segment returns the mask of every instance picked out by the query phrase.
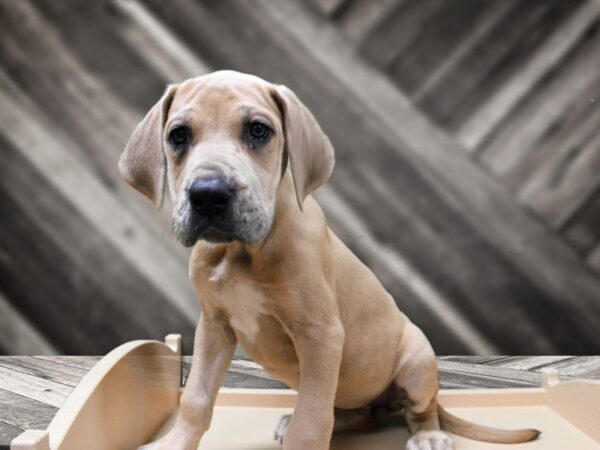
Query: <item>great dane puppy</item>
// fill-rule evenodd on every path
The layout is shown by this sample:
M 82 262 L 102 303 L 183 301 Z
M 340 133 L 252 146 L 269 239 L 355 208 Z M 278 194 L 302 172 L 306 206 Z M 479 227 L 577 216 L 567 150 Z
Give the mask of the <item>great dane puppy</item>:
M 334 148 L 312 115 L 291 90 L 249 75 L 228 71 L 220 71 L 171 86 L 134 131 L 119 162 L 120 173 L 128 183 L 160 207 L 167 185 L 174 206 L 172 227 L 181 244 L 193 248 L 190 261 L 190 276 L 199 296 L 203 311 L 196 331 L 192 369 L 181 398 L 180 411 L 173 429 L 161 440 L 142 448 L 156 450 L 195 450 L 210 424 L 215 398 L 231 360 L 237 342 L 273 376 L 299 392 L 293 415 L 281 419 L 275 434 L 285 450 L 327 450 L 333 431 L 371 426 L 390 413 L 403 409 L 412 435 L 406 446 L 407 450 L 447 450 L 453 447 L 452 440 L 441 428 L 466 437 L 496 442 L 522 442 L 537 438 L 537 430 L 506 431 L 482 427 L 452 416 L 437 405 L 438 379 L 435 354 L 423 333 L 403 314 L 370 270 L 350 251 L 328 227 L 322 210 L 309 194 L 328 181 L 334 166 Z

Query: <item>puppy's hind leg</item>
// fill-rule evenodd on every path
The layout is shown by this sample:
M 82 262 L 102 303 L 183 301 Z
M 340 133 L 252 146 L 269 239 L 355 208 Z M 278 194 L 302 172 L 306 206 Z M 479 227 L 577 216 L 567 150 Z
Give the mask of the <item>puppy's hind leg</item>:
M 419 328 L 409 322 L 404 331 L 400 346 L 400 356 L 397 374 L 393 383 L 406 394 L 403 400 L 405 415 L 411 434 L 406 446 L 406 450 L 452 450 L 454 446 L 451 438 L 440 429 L 436 397 L 438 390 L 438 382 L 437 363 L 434 352 L 428 341 Z

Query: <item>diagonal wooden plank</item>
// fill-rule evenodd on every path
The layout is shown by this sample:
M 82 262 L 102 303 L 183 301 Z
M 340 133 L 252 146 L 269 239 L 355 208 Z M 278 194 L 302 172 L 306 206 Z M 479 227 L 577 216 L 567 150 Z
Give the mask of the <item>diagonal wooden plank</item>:
M 595 0 L 589 0 L 576 11 L 562 26 L 558 28 L 537 52 L 534 57 L 529 59 L 521 70 L 480 108 L 471 115 L 470 119 L 465 122 L 457 132 L 458 139 L 466 149 L 475 150 L 498 124 L 544 75 L 549 70 L 558 64 L 580 38 L 587 28 L 600 14 L 600 3 Z
M 471 355 L 450 355 L 448 356 L 438 356 L 438 360 L 451 361 L 472 364 L 488 364 L 486 363 L 501 361 L 510 357 L 506 356 L 493 356 Z
M 399 56 L 409 48 L 412 43 L 418 38 L 421 30 L 442 6 L 445 2 L 438 0 L 422 0 L 420 1 L 410 1 L 399 3 L 385 15 L 381 17 L 381 21 L 370 32 L 359 45 L 360 52 L 378 67 L 388 69 Z
M 488 366 L 512 368 L 513 369 L 530 371 L 542 368 L 551 364 L 572 359 L 572 356 L 511 356 L 497 360 L 493 360 L 483 363 Z
M 75 387 L 87 372 L 87 370 L 61 364 L 51 360 L 44 360 L 30 356 L 13 356 L 0 358 L 0 366 L 14 371 L 23 373 L 47 380 L 58 382 L 68 386 Z
M 18 354 L 51 354 L 56 353 L 56 348 L 42 335 L 32 325 L 19 311 L 12 306 L 2 293 L 0 293 L 0 347 L 10 349 L 11 353 Z
M 285 388 L 286 386 L 279 381 L 274 379 L 259 365 L 251 361 L 246 360 L 234 359 L 229 368 L 222 386 L 228 387 L 245 388 Z M 184 385 L 191 369 L 191 362 L 192 358 L 189 356 L 183 356 L 182 371 Z
M 574 145 L 571 141 L 577 135 L 582 134 L 580 130 L 595 112 L 594 103 L 589 100 L 597 97 L 600 91 L 600 79 L 595 62 L 600 56 L 600 39 L 595 38 L 593 33 L 586 33 L 571 52 L 563 60 L 562 64 L 547 73 L 542 82 L 533 88 L 523 100 L 480 146 L 477 158 L 497 176 L 512 190 L 516 191 L 542 177 L 542 173 L 550 171 L 556 162 L 557 155 Z M 593 26 L 600 26 L 600 18 Z
M 367 34 L 382 21 L 383 18 L 388 16 L 399 4 L 408 0 L 353 0 L 338 13 L 334 19 L 336 23 L 344 33 L 355 44 L 361 42 Z
M 12 440 L 23 432 L 23 429 L 10 425 L 1 420 L 0 421 L 0 450 L 9 450 L 9 445 L 4 443 L 10 443 Z
M 223 384 L 224 387 L 246 388 L 257 389 L 284 389 L 288 387 L 275 379 L 268 379 L 234 371 L 228 371 L 225 377 Z
M 208 65 L 195 53 L 160 22 L 160 18 L 156 17 L 136 0 L 115 0 L 114 5 L 119 11 L 131 21 L 121 25 L 121 34 L 131 47 L 135 48 L 142 58 L 168 81 L 172 82 L 198 76 L 210 72 Z
M 20 154 L 0 136 L 0 146 L 6 158 L 0 179 L 0 208 L 5 216 L 3 223 L 4 232 L 0 237 L 5 257 L 0 260 L 4 276 L 0 281 L 3 290 L 10 296 L 13 303 L 43 333 L 50 337 L 63 352 L 106 352 L 123 341 L 148 336 L 160 337 L 186 323 L 186 318 L 148 284 L 136 268 L 121 257 L 114 247 L 68 204 Z M 140 309 L 138 303 L 124 299 L 144 298 L 147 308 Z M 187 335 L 191 336 L 192 327 L 190 322 Z
M 596 109 L 586 122 L 587 133 L 576 135 L 575 143 L 571 146 L 564 146 L 562 152 L 551 156 L 536 176 L 519 192 L 518 198 L 548 220 L 551 225 L 557 228 L 565 225 L 570 217 L 589 199 L 600 186 L 600 181 L 596 175 L 600 169 L 600 136 L 596 132 L 597 128 L 600 123 L 600 111 Z
M 46 429 L 46 428 L 56 413 L 58 408 L 33 399 L 25 395 L 20 395 L 5 389 L 5 384 L 0 384 L 0 404 L 2 407 L 0 410 L 0 421 L 22 429 Z M 0 444 L 8 443 L 11 441 L 4 441 L 0 440 Z
M 18 101 L 43 119 L 55 137 L 67 137 L 72 144 L 65 146 L 65 152 L 85 164 L 112 195 L 126 202 L 129 213 L 137 217 L 139 231 L 147 229 L 161 238 L 169 233 L 171 218 L 167 207 L 158 215 L 154 208 L 123 182 L 116 169 L 116 163 L 131 131 L 164 90 L 164 81 L 148 74 L 154 72 L 137 57 L 121 57 L 122 66 L 128 68 L 127 81 L 135 83 L 135 88 L 122 93 L 119 89 L 127 88 L 126 83 L 109 82 L 116 72 L 106 63 L 107 58 L 103 53 L 95 50 L 94 43 L 89 43 L 88 27 L 99 26 L 95 22 L 86 26 L 81 25 L 87 19 L 86 8 L 67 8 L 65 15 L 58 14 L 61 21 L 56 22 L 40 13 L 43 8 L 48 16 L 48 8 L 60 8 L 67 5 L 55 3 L 43 5 L 25 0 L 0 13 L 0 34 L 0 60 L 4 75 L 15 85 L 16 90 L 8 89 L 12 96 L 20 93 Z M 157 239 L 153 243 L 156 247 L 179 258 L 183 265 L 188 252 L 173 239 Z M 109 13 L 97 17 L 114 25 L 123 21 L 110 19 L 114 16 Z M 107 12 L 113 8 L 105 0 L 99 10 Z M 127 50 L 127 45 L 120 45 L 115 51 Z M 96 32 L 97 40 L 102 41 L 104 34 Z M 118 30 L 111 28 L 109 33 L 119 34 Z M 8 4 L 0 2 L 0 11 Z M 30 63 L 36 61 L 35 67 Z
M 419 105 L 432 118 L 447 129 L 454 131 L 516 72 L 531 56 L 535 49 L 542 45 L 547 35 L 574 9 L 578 6 L 578 1 L 564 2 L 557 0 L 533 0 L 526 2 L 516 2 L 507 14 L 501 15 L 497 23 L 477 41 L 426 93 L 419 98 Z
M 491 389 L 514 388 L 526 388 L 539 386 L 539 383 L 499 378 L 479 374 L 448 371 L 440 369 L 439 374 L 439 381 L 441 389 Z
M 588 259 L 587 259 L 590 265 L 599 273 L 600 273 L 600 243 L 597 243 L 589 254 Z
M 455 0 L 446 3 L 436 16 L 437 21 L 427 25 L 427 32 L 420 33 L 419 37 L 393 65 L 390 70 L 390 74 L 399 82 L 405 92 L 417 103 L 427 96 L 438 84 L 442 82 L 473 49 L 514 7 L 515 0 L 500 0 L 481 2 L 474 2 L 470 0 Z
M 9 98 L 5 90 L 0 90 L 0 100 L 5 106 L 0 112 L 2 119 L 2 129 L 9 140 L 33 166 L 48 176 L 47 181 L 59 192 L 91 223 L 102 224 L 97 230 L 129 260 L 147 279 L 148 284 L 152 285 L 175 305 L 192 322 L 197 319 L 199 312 L 199 304 L 188 279 L 184 262 L 157 244 L 161 237 L 148 233 L 132 233 L 127 230 L 145 229 L 139 220 L 124 207 L 85 165 L 68 153 L 65 148 L 71 145 L 67 139 L 58 139 L 43 123 L 38 121 L 35 111 L 25 107 L 27 101 L 16 100 L 13 96 L 23 100 L 25 96 L 18 96 L 19 90 L 4 77 L 0 84 L 12 93 Z
M 0 386 L 5 390 L 40 402 L 46 405 L 53 406 L 57 408 L 63 404 L 73 388 L 62 383 L 48 380 L 24 373 L 16 371 L 0 366 Z
M 87 372 L 96 365 L 101 358 L 101 356 L 89 356 L 81 355 L 83 356 L 57 355 L 48 356 L 42 355 L 37 355 L 34 357 L 45 361 L 52 362 L 57 364 L 61 364 L 72 367 L 76 368 L 81 369 Z
M 541 374 L 504 367 L 495 367 L 479 364 L 474 364 L 443 360 L 438 360 L 438 368 L 440 375 L 445 374 L 459 374 L 473 380 L 479 380 L 483 381 L 488 380 L 499 385 L 504 381 L 507 385 L 538 386 L 541 382 Z
M 345 4 L 350 3 L 351 0 L 303 0 L 309 2 L 313 5 L 318 9 L 320 13 L 326 16 L 332 16 L 336 14 L 341 9 L 345 7 Z
M 597 189 L 581 207 L 563 225 L 560 230 L 569 242 L 577 249 L 580 254 L 586 256 L 593 252 L 594 248 L 600 241 L 600 189 Z
M 600 373 L 600 356 L 578 356 L 575 357 L 557 361 L 536 369 L 540 371 L 544 368 L 553 368 L 559 370 L 562 377 L 578 378 L 583 377 L 588 378 L 592 377 L 597 378 Z

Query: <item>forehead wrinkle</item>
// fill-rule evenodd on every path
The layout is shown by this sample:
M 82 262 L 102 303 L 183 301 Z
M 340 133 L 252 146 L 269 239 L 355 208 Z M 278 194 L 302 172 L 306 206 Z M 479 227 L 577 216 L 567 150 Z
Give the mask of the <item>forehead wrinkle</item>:
M 259 106 L 247 103 L 245 103 L 240 106 L 240 108 L 243 112 L 243 116 L 245 120 L 249 120 L 251 118 L 262 118 L 268 122 L 271 126 L 275 126 L 278 122 L 277 117 L 269 109 Z
M 224 79 L 213 77 L 207 79 L 196 79 L 184 84 L 179 100 L 183 108 L 184 120 L 193 121 L 195 116 L 204 117 L 214 123 L 221 123 L 228 113 L 238 111 L 242 107 L 242 120 L 246 121 L 253 115 L 264 118 L 273 128 L 279 130 L 280 126 L 280 116 L 277 109 L 277 115 L 273 110 L 277 107 L 268 91 L 268 86 L 245 79 Z M 181 116 L 177 112 L 172 120 L 176 120 Z
M 193 111 L 192 107 L 188 107 L 184 109 L 179 111 L 169 117 L 165 128 L 169 129 L 171 125 L 175 123 L 184 123 L 189 122 L 189 120 Z

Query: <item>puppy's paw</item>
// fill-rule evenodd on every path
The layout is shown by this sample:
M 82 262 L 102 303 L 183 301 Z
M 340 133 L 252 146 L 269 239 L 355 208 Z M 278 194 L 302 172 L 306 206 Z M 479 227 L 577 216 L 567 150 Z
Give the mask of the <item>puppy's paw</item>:
M 277 441 L 282 446 L 285 433 L 289 425 L 292 415 L 282 415 L 274 431 L 274 435 L 273 439 Z
M 406 446 L 406 450 L 454 450 L 453 440 L 445 433 L 439 430 L 428 430 L 426 431 L 419 431 L 409 439 Z

